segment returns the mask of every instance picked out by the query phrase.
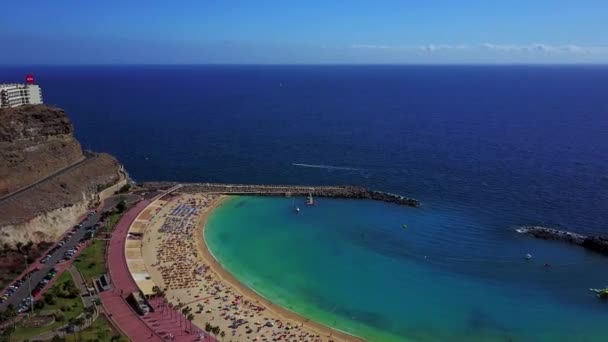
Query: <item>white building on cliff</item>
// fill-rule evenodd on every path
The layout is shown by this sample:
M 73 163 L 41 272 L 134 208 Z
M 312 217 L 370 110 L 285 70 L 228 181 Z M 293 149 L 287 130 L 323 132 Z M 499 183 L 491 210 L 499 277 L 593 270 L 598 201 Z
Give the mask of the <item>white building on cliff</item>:
M 26 84 L 0 84 L 0 108 L 8 108 L 15 107 L 26 104 L 42 104 L 43 102 L 40 86 L 33 84 L 34 80 L 33 75 L 28 75 L 26 78 Z

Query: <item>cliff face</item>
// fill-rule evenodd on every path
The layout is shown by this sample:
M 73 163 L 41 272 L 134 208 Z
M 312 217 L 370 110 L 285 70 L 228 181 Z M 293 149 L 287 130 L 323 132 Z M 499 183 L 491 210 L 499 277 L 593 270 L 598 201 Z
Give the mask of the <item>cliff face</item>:
M 0 196 L 7 194 L 44 178 L 84 158 L 79 142 L 73 136 L 73 126 L 63 110 L 45 105 L 29 105 L 6 109 L 0 109 Z
M 35 105 L 0 110 L 0 197 L 37 182 L 35 186 L 4 199 L 0 198 L 0 244 L 7 243 L 12 246 L 17 242 L 32 242 L 52 241 L 76 223 L 82 215 L 99 202 L 101 191 L 115 184 L 125 182 L 126 176 L 117 160 L 108 154 L 92 154 L 85 158 L 78 142 L 73 136 L 73 127 L 64 110 L 43 105 Z
M 77 168 L 68 171 L 43 183 L 24 194 L 0 204 L 0 242 L 12 244 L 20 242 L 34 241 L 32 242 L 53 241 L 66 230 L 78 222 L 79 218 L 99 202 L 99 190 L 113 184 L 124 181 L 124 176 L 120 171 L 120 165 L 113 157 L 107 154 L 100 154 L 85 161 Z

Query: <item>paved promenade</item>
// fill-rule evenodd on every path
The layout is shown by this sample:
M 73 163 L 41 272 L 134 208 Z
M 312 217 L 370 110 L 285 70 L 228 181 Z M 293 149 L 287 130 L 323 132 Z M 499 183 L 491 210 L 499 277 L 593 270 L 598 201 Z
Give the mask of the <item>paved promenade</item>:
M 125 238 L 131 224 L 150 202 L 145 199 L 127 212 L 117 224 L 109 244 L 107 257 L 110 277 L 113 285 L 113 290 L 100 293 L 103 306 L 108 316 L 124 334 L 134 341 L 197 341 L 199 334 L 185 330 L 186 324 L 181 314 L 167 307 L 161 307 L 157 301 L 152 301 L 155 311 L 148 314 L 144 317 L 138 315 L 126 302 L 126 298 L 130 293 L 139 290 L 128 269 L 125 257 Z

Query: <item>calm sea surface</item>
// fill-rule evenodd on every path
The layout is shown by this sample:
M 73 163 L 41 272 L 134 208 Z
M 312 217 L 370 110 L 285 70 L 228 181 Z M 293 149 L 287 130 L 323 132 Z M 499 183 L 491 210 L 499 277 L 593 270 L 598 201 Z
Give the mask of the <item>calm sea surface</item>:
M 415 209 L 364 201 L 321 200 L 316 208 L 303 208 L 302 215 L 293 215 L 291 199 L 241 197 L 228 202 L 211 217 L 208 239 L 213 251 L 237 277 L 267 297 L 314 319 L 377 340 L 506 340 L 606 340 L 605 323 L 608 306 L 597 301 L 587 289 L 608 285 L 608 260 L 570 246 L 528 239 L 513 233 L 512 227 L 523 224 L 545 224 L 584 233 L 608 233 L 608 67 L 472 66 L 204 66 L 34 67 L 0 67 L 0 82 L 21 81 L 26 73 L 35 73 L 46 102 L 66 109 L 75 125 L 76 133 L 84 148 L 108 152 L 118 157 L 137 181 L 158 180 L 309 184 L 357 184 L 421 199 L 424 207 Z M 521 257 L 530 251 L 536 258 L 526 263 Z

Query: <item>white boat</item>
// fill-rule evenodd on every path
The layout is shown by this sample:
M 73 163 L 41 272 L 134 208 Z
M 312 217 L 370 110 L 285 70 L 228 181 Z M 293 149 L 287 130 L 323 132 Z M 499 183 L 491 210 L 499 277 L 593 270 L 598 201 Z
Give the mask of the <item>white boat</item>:
M 532 259 L 532 255 L 528 253 L 528 254 L 525 255 L 525 259 L 530 260 L 528 259 Z
M 293 202 L 293 207 L 295 212 L 298 213 L 300 212 L 300 208 L 295 204 L 295 199 L 293 199 L 292 204 Z
M 309 205 L 314 205 L 315 203 L 311 193 L 309 193 L 308 200 L 306 204 Z

